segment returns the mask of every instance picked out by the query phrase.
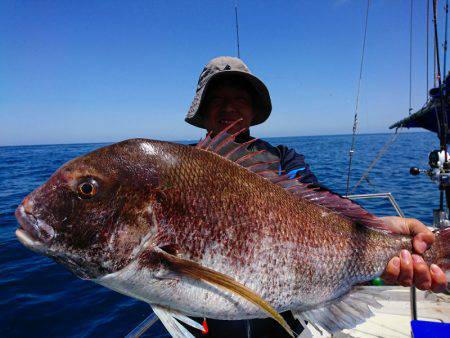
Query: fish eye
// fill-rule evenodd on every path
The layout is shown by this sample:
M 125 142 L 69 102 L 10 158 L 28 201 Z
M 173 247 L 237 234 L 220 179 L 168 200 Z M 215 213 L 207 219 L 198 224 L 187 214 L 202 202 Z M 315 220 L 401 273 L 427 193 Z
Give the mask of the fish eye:
M 77 188 L 78 196 L 82 199 L 88 199 L 94 197 L 97 193 L 98 189 L 98 185 L 96 181 L 92 179 L 88 180 L 80 183 Z

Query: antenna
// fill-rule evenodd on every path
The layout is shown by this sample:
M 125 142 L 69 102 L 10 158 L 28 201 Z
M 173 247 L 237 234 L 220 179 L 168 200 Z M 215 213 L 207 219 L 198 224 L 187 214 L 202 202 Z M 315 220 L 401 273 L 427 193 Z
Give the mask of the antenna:
M 413 0 L 411 0 L 410 3 L 410 22 L 409 43 L 410 47 L 409 52 L 409 114 L 411 115 L 412 109 L 413 111 L 412 104 L 412 57 L 413 51 L 412 53 L 413 47 Z
M 239 30 L 238 13 L 238 0 L 235 0 L 235 19 L 236 33 L 237 51 L 238 58 L 240 58 L 240 51 L 239 34 Z

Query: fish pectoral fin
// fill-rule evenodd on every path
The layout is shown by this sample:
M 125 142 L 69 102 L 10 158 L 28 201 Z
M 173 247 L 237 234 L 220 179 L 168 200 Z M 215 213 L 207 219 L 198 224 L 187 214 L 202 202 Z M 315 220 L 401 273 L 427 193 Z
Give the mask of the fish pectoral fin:
M 302 321 L 309 321 L 313 327 L 319 330 L 316 325 L 318 325 L 331 334 L 347 329 L 353 328 L 360 324 L 373 315 L 373 313 L 369 307 L 378 308 L 382 307 L 375 298 L 383 298 L 380 294 L 380 287 L 361 286 L 354 288 L 348 293 L 337 299 L 318 306 L 318 307 L 300 312 L 292 311 L 294 317 Z
M 179 312 L 178 311 L 170 310 L 161 306 L 152 304 L 151 306 L 155 314 L 156 314 L 172 337 L 177 338 L 195 338 L 180 322 L 180 321 L 196 329 L 203 330 L 203 326 L 190 318 Z
M 195 262 L 171 255 L 160 249 L 156 249 L 160 255 L 160 259 L 164 259 L 165 263 L 169 269 L 182 275 L 198 280 L 206 282 L 214 286 L 219 287 L 242 297 L 260 308 L 274 319 L 294 338 L 294 333 L 282 316 L 269 304 L 253 291 L 247 287 L 226 275 L 201 265 Z

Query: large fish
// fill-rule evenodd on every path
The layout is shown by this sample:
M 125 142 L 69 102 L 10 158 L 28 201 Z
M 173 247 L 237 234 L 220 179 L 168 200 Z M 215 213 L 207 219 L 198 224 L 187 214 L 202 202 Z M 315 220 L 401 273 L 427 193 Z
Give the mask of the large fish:
M 358 325 L 371 315 L 369 306 L 378 306 L 372 291 L 354 285 L 380 276 L 389 260 L 402 249 L 412 250 L 410 237 L 390 233 L 381 220 L 370 214 L 354 202 L 326 191 L 310 189 L 296 180 L 269 170 L 277 164 L 262 158 L 261 152 L 247 152 L 247 145 L 233 143 L 233 137 L 224 132 L 212 139 L 208 137 L 196 147 L 143 139 L 132 139 L 102 148 L 66 163 L 43 185 L 26 197 L 15 213 L 20 225 L 16 232 L 20 241 L 30 249 L 53 258 L 82 278 L 91 280 L 121 293 L 149 303 L 172 335 L 178 337 L 193 337 L 177 320 L 200 329 L 200 325 L 186 316 L 204 317 L 229 320 L 274 317 L 290 334 L 294 334 L 278 313 L 290 310 L 299 320 L 308 320 L 330 332 Z M 437 233 L 436 242 L 424 256 L 427 263 L 433 262 L 448 270 L 450 255 L 450 228 Z

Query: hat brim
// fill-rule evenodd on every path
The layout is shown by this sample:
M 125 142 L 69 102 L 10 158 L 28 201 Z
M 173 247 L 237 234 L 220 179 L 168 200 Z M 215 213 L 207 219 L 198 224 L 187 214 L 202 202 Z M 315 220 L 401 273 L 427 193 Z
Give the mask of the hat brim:
M 237 77 L 242 78 L 243 81 L 247 81 L 254 89 L 258 97 L 258 110 L 251 123 L 251 126 L 263 123 L 270 115 L 272 108 L 270 96 L 268 89 L 262 81 L 252 74 L 240 71 L 228 70 L 224 71 L 218 72 L 210 76 L 205 85 L 197 91 L 188 113 L 185 119 L 186 122 L 197 127 L 206 129 L 204 118 L 201 113 L 202 104 L 204 104 L 206 94 L 213 80 L 230 77 Z

